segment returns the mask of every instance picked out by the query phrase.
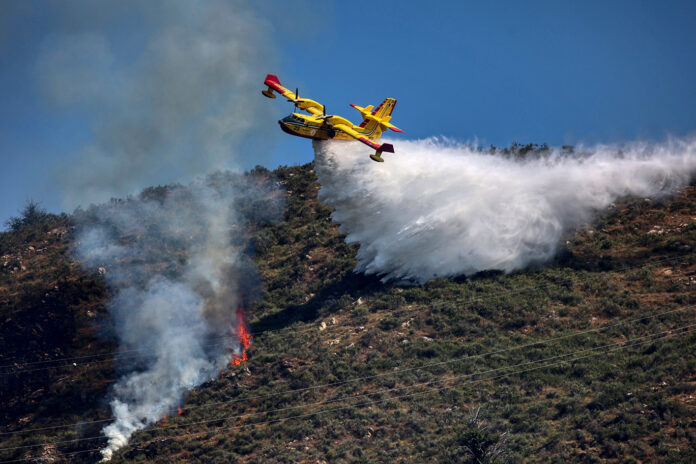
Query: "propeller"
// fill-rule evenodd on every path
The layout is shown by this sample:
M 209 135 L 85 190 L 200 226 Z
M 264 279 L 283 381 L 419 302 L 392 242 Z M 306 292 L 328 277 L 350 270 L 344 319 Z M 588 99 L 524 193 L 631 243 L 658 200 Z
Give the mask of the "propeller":
M 299 88 L 296 88 L 295 98 L 294 105 L 296 111 L 297 109 L 297 105 L 299 98 Z
M 328 123 L 328 120 L 332 118 L 334 116 L 332 115 L 327 115 L 325 105 L 322 105 L 323 113 L 321 117 L 319 117 L 325 121 L 325 123 Z

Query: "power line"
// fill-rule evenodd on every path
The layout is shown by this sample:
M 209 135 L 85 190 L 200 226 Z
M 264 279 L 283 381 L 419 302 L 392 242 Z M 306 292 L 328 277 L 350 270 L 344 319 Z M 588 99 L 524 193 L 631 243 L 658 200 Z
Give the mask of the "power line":
M 696 323 L 667 331 L 652 334 L 634 339 L 630 343 L 606 345 L 543 359 L 471 374 L 462 375 L 439 380 L 439 382 L 456 380 L 465 377 L 475 376 L 536 363 L 544 362 L 585 352 L 595 352 L 614 345 L 616 349 L 599 352 L 569 359 L 564 359 L 542 365 L 513 372 L 505 373 L 497 376 L 470 380 L 462 385 L 488 381 L 559 365 L 576 361 L 607 353 L 613 353 L 627 348 L 665 339 L 672 334 L 679 338 L 695 330 L 684 331 L 684 329 L 696 327 Z M 184 433 L 162 438 L 161 440 L 166 440 L 185 435 L 192 437 L 197 435 L 215 433 L 222 431 L 274 423 L 292 419 L 296 419 L 357 407 L 427 394 L 445 389 L 453 388 L 452 386 L 431 387 L 423 392 L 410 393 L 396 396 L 333 408 L 324 409 L 310 413 L 275 419 L 203 431 L 196 434 L 190 434 Z M 352 396 L 311 404 L 302 405 L 296 407 L 265 411 L 259 413 L 225 417 L 221 418 L 175 425 L 174 427 L 178 428 L 223 421 L 255 415 L 313 406 L 327 404 L 399 390 L 411 389 L 432 384 L 432 381 L 409 386 L 400 387 Z M 105 438 L 101 436 L 56 442 L 51 442 L 23 447 L 7 448 L 0 449 L 2 451 L 84 441 Z M 0 462 L 0 464 L 25 461 L 34 457 Z M 69 453 L 69 455 L 100 450 L 100 448 Z M 636 343 L 637 340 L 662 335 L 658 338 L 651 338 Z
M 125 353 L 134 353 L 133 357 L 138 354 L 145 354 L 151 352 L 148 350 L 146 351 L 138 349 L 131 349 L 129 350 L 124 350 L 110 351 L 102 353 L 72 357 L 57 358 L 46 360 L 37 361 L 22 363 L 23 366 L 35 365 L 61 361 L 62 362 L 78 361 L 79 360 L 107 356 L 112 356 L 112 359 L 119 359 L 126 357 Z M 0 375 L 17 372 L 30 372 L 33 370 L 17 370 L 15 364 L 9 364 L 7 365 L 0 366 L 0 369 L 15 368 L 15 371 L 5 372 L 0 372 Z M 227 338 L 233 338 L 233 335 L 219 335 L 221 336 L 212 337 L 211 340 Z M 47 368 L 54 368 L 61 367 L 63 366 L 50 366 Z M 212 346 L 220 345 L 218 343 Z
M 375 404 L 431 393 L 445 389 L 454 388 L 450 386 L 445 386 L 441 387 L 433 387 L 424 392 L 411 393 L 362 403 L 327 409 L 311 413 L 276 419 L 266 421 L 223 428 L 215 429 L 211 431 L 200 432 L 191 436 L 216 432 L 273 423 L 293 419 L 308 417 L 324 413 Z M 518 371 L 502 374 L 496 377 L 477 379 L 465 382 L 464 385 L 500 379 L 513 375 L 520 374 L 575 361 L 592 357 L 602 353 L 601 352 L 568 360 L 563 360 L 548 364 Z M 660 339 L 653 339 L 642 342 L 619 347 L 605 353 L 610 353 L 633 346 L 637 346 Z M 682 333 L 680 336 L 693 332 L 693 330 Z M 376 392 L 362 396 L 367 396 L 383 392 Z M 166 437 L 162 440 L 167 440 L 174 437 Z M 458 377 L 454 377 L 446 380 L 454 380 Z M 209 421 L 210 422 L 215 422 L 221 419 Z M 185 434 L 174 435 L 181 436 Z M 228 420 L 224 418 L 221 420 Z
M 75 367 L 83 367 L 96 365 L 113 362 L 115 360 L 120 360 L 132 358 L 136 359 L 145 354 L 153 352 L 155 350 L 144 350 L 134 349 L 125 351 L 129 352 L 133 352 L 133 354 L 121 356 L 118 352 L 114 352 L 84 356 L 84 358 L 103 356 L 108 356 L 114 354 L 112 358 L 108 359 L 93 361 L 89 361 L 78 365 L 68 364 L 63 364 L 51 366 L 47 366 L 30 369 L 17 369 L 10 371 L 0 372 L 0 376 L 6 375 L 21 374 L 40 371 L 55 369 Z M 59 359 L 42 361 L 36 363 L 61 361 L 62 362 L 71 362 L 69 361 L 79 358 L 66 358 L 64 359 Z M 203 346 L 212 347 L 221 346 L 225 347 L 230 346 L 226 343 L 216 343 L 212 344 L 202 344 Z M 228 335 L 218 337 L 214 337 L 219 339 L 228 338 L 232 339 L 232 336 Z
M 135 358 L 152 351 L 148 350 L 133 349 L 122 351 L 115 351 L 98 354 L 67 358 L 58 358 L 27 363 L 22 363 L 23 366 L 49 363 L 54 362 L 68 362 L 83 359 L 113 355 L 111 359 L 81 363 L 80 367 L 96 365 L 124 359 Z M 527 290 L 546 288 L 553 282 L 545 282 L 541 284 L 498 291 L 494 295 L 447 300 L 447 304 L 453 304 L 462 303 L 467 304 L 498 299 L 511 294 L 521 293 Z M 0 366 L 0 369 L 11 367 L 15 367 L 12 371 L 0 372 L 0 376 L 4 375 L 21 374 L 45 370 L 75 367 L 71 364 L 48 366 L 31 369 L 16 368 L 14 364 Z M 627 266 L 610 272 L 622 272 L 654 266 L 655 264 L 673 261 L 684 260 L 694 255 L 692 254 L 655 260 L 641 266 Z M 258 337 L 263 335 L 292 329 L 292 325 L 277 329 L 271 329 L 259 332 L 253 336 Z M 417 308 L 426 308 L 430 305 L 419 305 L 415 307 L 389 313 L 393 316 L 410 312 Z M 293 336 L 317 329 L 313 326 L 293 330 Z M 204 344 L 204 346 L 226 346 L 218 342 L 217 344 Z M 220 339 L 230 337 L 230 335 L 222 335 L 213 339 Z M 122 353 L 133 353 L 127 355 Z
M 261 415 L 329 404 L 400 390 L 406 390 L 428 385 L 439 382 L 483 375 L 529 365 L 561 359 L 583 353 L 594 352 L 608 348 L 617 347 L 613 350 L 602 351 L 607 353 L 651 342 L 696 326 L 696 323 L 685 326 L 637 337 L 626 343 L 613 343 L 600 346 L 549 357 L 543 359 L 530 361 L 469 374 L 464 374 L 444 379 L 427 381 L 412 385 L 390 388 L 377 391 L 338 398 L 312 403 L 273 409 L 264 411 L 231 416 L 207 420 L 178 424 L 169 428 L 179 428 L 234 419 L 239 419 Z M 19 449 L 34 448 L 49 445 L 53 445 L 95 440 L 105 438 L 101 436 L 87 437 L 68 440 L 13 447 L 0 448 L 0 451 L 7 451 Z M 570 360 L 583 359 L 594 355 L 588 355 Z M 555 362 L 541 367 L 547 367 L 559 363 Z M 569 362 L 567 359 L 559 362 Z M 689 333 L 692 331 L 686 331 L 682 333 Z
M 188 406 L 185 410 L 191 410 L 243 401 L 266 398 L 341 385 L 388 376 L 400 375 L 405 373 L 458 362 L 472 360 L 540 345 L 560 340 L 598 332 L 617 327 L 657 318 L 662 316 L 695 308 L 696 305 L 689 305 L 655 314 L 627 320 L 583 331 L 568 334 L 515 346 L 469 356 L 464 356 L 447 360 L 368 376 L 358 377 L 340 381 L 261 395 L 250 396 L 224 401 Z M 69 424 L 0 433 L 0 436 L 63 428 L 107 422 L 113 420 L 111 418 L 92 421 L 87 421 Z

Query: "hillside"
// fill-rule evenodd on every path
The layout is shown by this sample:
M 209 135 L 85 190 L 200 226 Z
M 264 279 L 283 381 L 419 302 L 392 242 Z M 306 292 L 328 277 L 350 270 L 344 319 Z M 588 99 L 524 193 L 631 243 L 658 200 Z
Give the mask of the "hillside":
M 245 175 L 259 183 L 279 183 L 287 191 L 282 222 L 262 221 L 265 203 L 242 205 L 248 227 L 238 245 L 258 270 L 256 289 L 245 295 L 244 305 L 254 338 L 247 362 L 222 372 L 221 377 L 190 392 L 179 414 L 134 435 L 130 444 L 117 453 L 112 462 L 270 463 L 425 462 L 546 462 L 696 462 L 696 359 L 693 355 L 696 293 L 696 189 L 693 185 L 662 203 L 631 197 L 612 207 L 596 222 L 568 237 L 561 253 L 553 264 L 506 275 L 494 271 L 467 278 L 437 279 L 420 286 L 383 283 L 377 277 L 354 274 L 356 249 L 347 245 L 330 217 L 331 210 L 316 199 L 319 187 L 311 164 L 268 171 L 260 167 Z M 70 255 L 78 224 L 93 219 L 89 210 L 76 213 L 81 217 L 55 216 L 29 208 L 0 239 L 0 462 L 97 462 L 105 442 L 100 429 L 111 420 L 107 393 L 129 356 L 118 352 L 106 306 L 111 294 L 100 269 L 82 270 Z M 184 255 L 164 246 L 150 265 L 175 272 Z M 167 196 L 173 187 L 148 188 L 142 195 Z M 147 234 L 133 234 L 124 240 L 156 244 Z

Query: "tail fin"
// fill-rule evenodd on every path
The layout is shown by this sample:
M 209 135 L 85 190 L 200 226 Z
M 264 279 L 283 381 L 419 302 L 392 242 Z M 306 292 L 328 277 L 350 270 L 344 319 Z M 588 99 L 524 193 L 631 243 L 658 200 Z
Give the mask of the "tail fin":
M 385 124 L 380 124 L 379 119 L 384 123 L 388 123 L 396 103 L 396 99 L 391 98 L 387 98 L 375 109 L 370 113 L 366 114 L 364 113 L 367 109 L 369 111 L 372 107 L 361 108 L 355 105 L 351 105 L 363 113 L 364 119 L 360 126 L 359 132 L 363 134 L 372 140 L 376 140 L 380 138 L 385 127 Z
M 381 119 L 385 116 L 391 116 L 394 107 L 396 103 L 396 99 L 390 98 L 386 98 L 372 113 L 373 115 Z

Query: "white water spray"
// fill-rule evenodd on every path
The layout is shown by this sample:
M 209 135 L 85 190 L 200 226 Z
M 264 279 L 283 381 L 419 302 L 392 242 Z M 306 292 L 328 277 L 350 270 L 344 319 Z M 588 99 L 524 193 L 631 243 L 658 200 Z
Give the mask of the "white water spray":
M 586 154 L 576 155 L 552 151 L 548 155 L 520 159 L 500 154 L 483 153 L 466 146 L 435 139 L 394 142 L 397 154 L 385 156 L 386 163 L 372 163 L 363 144 L 337 142 L 314 142 L 316 170 L 321 186 L 319 198 L 336 209 L 332 216 L 349 244 L 359 244 L 357 271 L 383 276 L 384 280 L 408 280 L 420 283 L 439 276 L 469 275 L 484 270 L 502 270 L 507 272 L 550 260 L 556 253 L 562 236 L 574 228 L 591 221 L 596 213 L 624 195 L 658 197 L 670 194 L 688 183 L 696 171 L 696 141 L 674 141 L 660 145 L 637 144 L 621 148 L 602 146 L 581 150 Z

